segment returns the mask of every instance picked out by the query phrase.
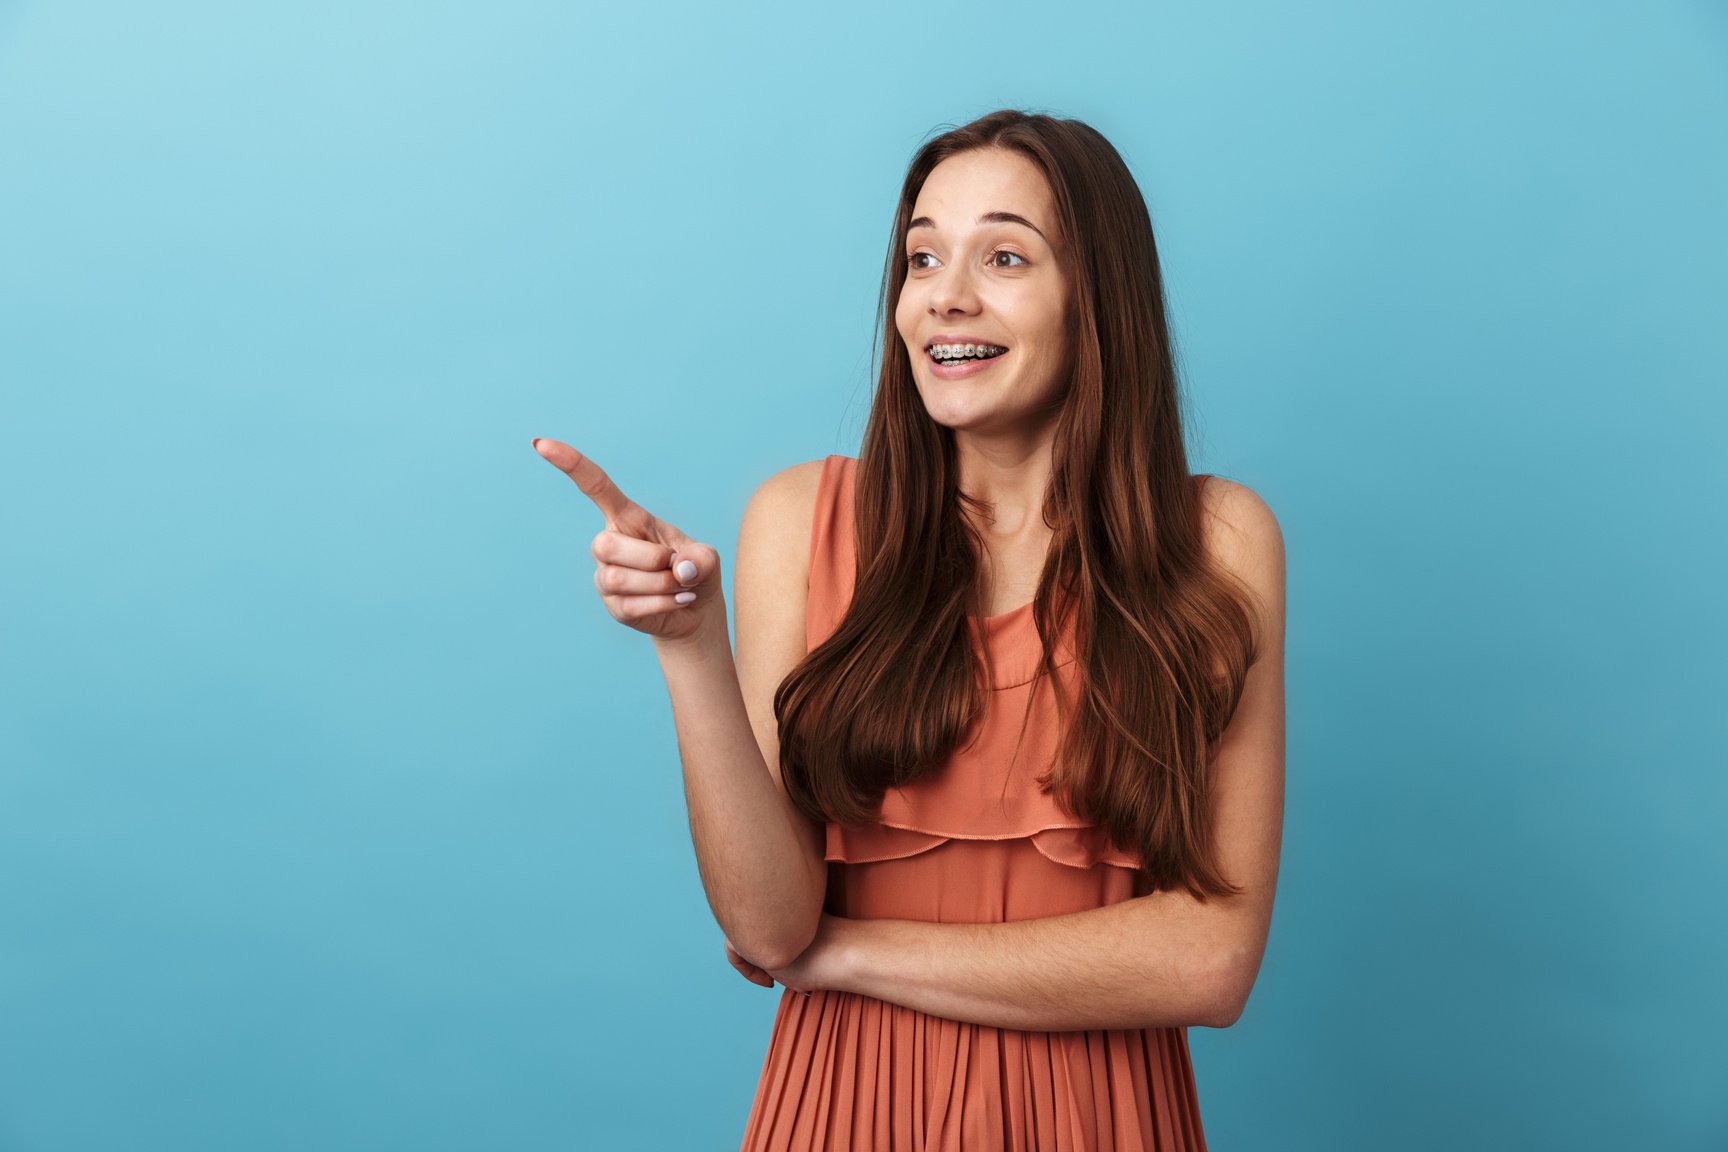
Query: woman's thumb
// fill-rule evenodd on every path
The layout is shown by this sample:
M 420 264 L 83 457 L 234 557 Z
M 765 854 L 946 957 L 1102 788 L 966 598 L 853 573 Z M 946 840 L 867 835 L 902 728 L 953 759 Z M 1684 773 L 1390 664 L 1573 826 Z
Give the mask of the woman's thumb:
M 675 576 L 682 585 L 689 586 L 703 582 L 713 574 L 718 564 L 718 555 L 711 547 L 687 540 L 670 555 L 669 564 Z

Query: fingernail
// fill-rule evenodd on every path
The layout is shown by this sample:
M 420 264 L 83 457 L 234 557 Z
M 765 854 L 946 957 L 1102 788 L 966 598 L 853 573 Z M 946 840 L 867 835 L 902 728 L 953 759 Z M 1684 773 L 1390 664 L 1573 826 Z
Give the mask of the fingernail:
M 680 581 L 689 582 L 697 577 L 697 567 L 692 561 L 684 560 L 676 564 L 675 573 Z
M 675 601 L 680 604 L 687 604 L 693 602 L 697 597 L 696 592 L 687 591 L 678 593 L 674 597 Z

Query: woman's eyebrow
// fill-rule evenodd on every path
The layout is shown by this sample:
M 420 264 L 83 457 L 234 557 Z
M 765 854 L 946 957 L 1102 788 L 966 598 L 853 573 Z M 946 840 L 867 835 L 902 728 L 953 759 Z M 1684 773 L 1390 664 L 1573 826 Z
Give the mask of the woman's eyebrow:
M 993 223 L 1014 223 L 1030 228 L 1048 243 L 1048 239 L 1040 229 L 1022 216 L 1010 212 L 1000 211 L 989 211 L 978 217 L 976 223 L 980 224 Z M 922 216 L 914 219 L 908 224 L 908 231 L 921 227 L 935 228 L 936 224 L 931 218 Z

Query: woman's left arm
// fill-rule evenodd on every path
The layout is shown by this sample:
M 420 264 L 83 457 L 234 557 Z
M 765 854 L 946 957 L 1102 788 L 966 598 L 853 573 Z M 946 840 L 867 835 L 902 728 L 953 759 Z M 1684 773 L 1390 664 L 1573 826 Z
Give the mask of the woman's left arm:
M 1207 548 L 1255 593 L 1260 649 L 1232 718 L 1214 750 L 1212 769 L 1214 836 L 1220 869 L 1241 894 L 1198 901 L 1183 890 L 1161 891 L 1107 906 L 1055 917 L 987 924 L 847 919 L 824 915 L 817 938 L 793 965 L 770 973 L 794 989 L 826 988 L 859 993 L 947 1018 L 998 1027 L 1044 1031 L 1189 1026 L 1227 1027 L 1240 1017 L 1256 977 L 1269 931 L 1281 844 L 1285 760 L 1284 677 L 1285 562 L 1282 535 L 1273 513 L 1250 488 L 1215 477 L 1207 482 Z

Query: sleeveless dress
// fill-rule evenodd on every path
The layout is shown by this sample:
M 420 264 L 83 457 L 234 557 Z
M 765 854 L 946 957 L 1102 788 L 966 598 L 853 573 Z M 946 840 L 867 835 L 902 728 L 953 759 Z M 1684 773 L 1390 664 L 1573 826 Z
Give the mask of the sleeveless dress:
M 848 991 L 782 992 L 742 1145 L 742 1152 L 961 1152 L 1204 1151 L 1205 1145 L 1185 1028 L 1029 1032 L 955 1021 Z M 1118 902 L 1138 894 L 1135 869 L 1140 857 L 1113 849 L 1103 831 L 1068 816 L 1034 781 L 1055 753 L 1056 714 L 1047 677 L 1039 681 L 1023 736 L 1019 733 L 1042 653 L 1029 604 L 1000 615 L 967 619 L 974 644 L 988 644 L 993 670 L 991 704 L 941 769 L 885 794 L 879 822 L 862 828 L 827 823 L 825 859 L 830 863 L 825 911 L 849 918 L 888 918 L 938 922 L 1004 922 L 1063 914 Z M 856 458 L 829 455 L 824 462 L 813 523 L 806 649 L 814 649 L 837 629 L 851 597 L 856 549 L 852 503 Z M 1072 648 L 1059 643 L 1053 655 L 1059 679 L 1071 675 Z

